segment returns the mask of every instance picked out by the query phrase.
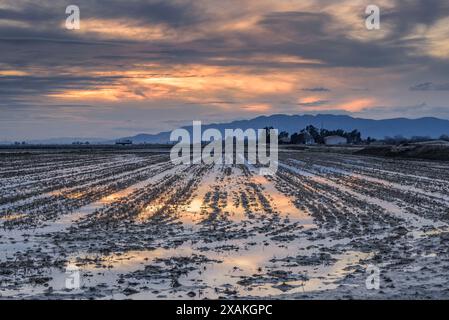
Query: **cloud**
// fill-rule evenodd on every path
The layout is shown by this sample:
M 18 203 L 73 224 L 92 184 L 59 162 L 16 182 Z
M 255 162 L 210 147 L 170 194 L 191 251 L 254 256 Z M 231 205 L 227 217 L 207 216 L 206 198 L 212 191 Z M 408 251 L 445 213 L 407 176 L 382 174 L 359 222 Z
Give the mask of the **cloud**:
M 404 116 L 423 114 L 443 116 L 447 98 L 442 96 L 448 90 L 449 55 L 447 51 L 449 4 L 446 0 L 378 0 L 381 10 L 381 31 L 370 31 L 364 28 L 364 1 L 343 0 L 337 4 L 329 0 L 280 1 L 264 0 L 229 0 L 226 4 L 219 0 L 133 0 L 127 1 L 79 0 L 75 3 L 81 8 L 81 30 L 69 31 L 64 28 L 66 3 L 47 0 L 3 0 L 0 6 L 0 103 L 4 125 L 0 132 L 12 136 L 21 128 L 27 128 L 32 121 L 38 121 L 40 135 L 64 133 L 67 126 L 77 137 L 76 130 L 81 130 L 90 136 L 112 134 L 147 126 L 161 131 L 173 121 L 196 118 L 217 120 L 256 116 L 260 113 L 307 112 L 327 110 L 331 112 L 358 112 L 362 109 L 372 117 L 400 114 Z M 428 91 L 426 108 L 394 107 L 398 105 L 417 106 L 416 95 L 411 91 Z M 57 119 L 58 123 L 47 124 L 48 119 Z M 408 89 L 407 83 L 419 83 Z M 74 107 L 53 107 L 57 105 L 70 105 Z M 423 78 L 434 82 L 421 83 Z M 32 134 L 31 129 L 21 135 Z M 378 104 L 391 107 L 377 108 Z
M 421 103 L 412 105 L 392 106 L 381 106 L 370 108 L 368 108 L 352 113 L 352 115 L 364 117 L 382 119 L 400 117 L 416 118 L 427 117 L 435 117 L 445 119 L 449 119 L 449 108 L 441 106 L 436 106 L 423 102 Z
M 449 91 L 449 83 L 437 84 L 436 84 L 432 82 L 425 82 L 410 87 L 410 90 L 413 91 Z
M 307 107 L 314 107 L 321 106 L 329 104 L 329 101 L 327 100 L 315 100 L 317 101 L 307 102 L 298 102 L 299 107 L 300 106 Z
M 301 89 L 304 91 L 313 92 L 330 92 L 331 90 L 327 88 L 323 87 L 314 87 L 312 88 L 305 88 Z
M 14 106 L 15 104 L 27 101 L 35 101 L 41 99 L 46 96 L 53 95 L 63 94 L 68 91 L 79 90 L 88 90 L 94 88 L 98 90 L 104 86 L 110 86 L 119 80 L 125 78 L 122 76 L 94 76 L 62 75 L 41 76 L 25 75 L 23 76 L 0 76 L 0 81 L 2 84 L 0 87 L 0 106 Z

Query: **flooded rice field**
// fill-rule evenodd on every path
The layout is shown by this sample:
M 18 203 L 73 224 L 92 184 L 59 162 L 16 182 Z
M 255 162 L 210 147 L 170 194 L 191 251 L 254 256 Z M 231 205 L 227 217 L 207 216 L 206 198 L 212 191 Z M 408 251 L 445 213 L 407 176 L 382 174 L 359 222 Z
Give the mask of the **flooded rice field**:
M 275 176 L 259 176 L 255 168 L 245 165 L 172 165 L 167 152 L 66 152 L 0 153 L 0 298 L 47 299 L 171 299 L 263 298 L 298 299 L 404 298 L 408 299 L 449 298 L 449 163 L 390 159 L 301 151 L 279 153 L 279 168 Z M 372 289 L 368 284 L 373 268 L 377 271 L 379 287 Z M 68 286 L 67 281 L 79 275 L 79 287 Z

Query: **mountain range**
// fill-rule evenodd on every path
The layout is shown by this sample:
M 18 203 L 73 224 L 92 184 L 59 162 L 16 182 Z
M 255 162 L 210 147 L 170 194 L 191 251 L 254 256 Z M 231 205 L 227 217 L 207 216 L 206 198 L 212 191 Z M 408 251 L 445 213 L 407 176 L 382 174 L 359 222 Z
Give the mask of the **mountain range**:
M 342 129 L 346 131 L 359 130 L 363 138 L 372 137 L 370 138 L 382 139 L 388 136 L 393 137 L 399 135 L 409 138 L 415 136 L 425 136 L 437 138 L 444 134 L 449 134 L 449 120 L 446 120 L 430 117 L 415 119 L 400 118 L 379 120 L 356 118 L 345 115 L 288 115 L 278 114 L 280 115 L 261 116 L 248 120 L 240 120 L 227 123 L 218 123 L 205 125 L 201 126 L 203 131 L 210 128 L 218 129 L 224 135 L 224 129 L 235 129 L 239 128 L 245 130 L 249 128 L 260 129 L 266 127 L 274 127 L 280 131 L 286 131 L 291 134 L 299 131 L 309 125 L 330 130 Z M 154 134 L 139 134 L 134 136 L 122 138 L 131 140 L 135 143 L 168 143 L 171 131 Z M 192 133 L 192 126 L 185 126 L 184 128 Z
M 247 120 L 239 120 L 226 123 L 218 123 L 203 125 L 202 130 L 213 128 L 220 130 L 224 137 L 224 129 L 235 129 L 239 128 L 245 130 L 250 128 L 259 129 L 266 127 L 274 127 L 280 131 L 286 131 L 291 134 L 299 131 L 308 125 L 312 125 L 318 128 L 324 128 L 329 130 L 342 129 L 346 131 L 359 130 L 364 138 L 370 137 L 372 138 L 381 139 L 387 136 L 393 137 L 399 135 L 409 138 L 415 136 L 425 136 L 437 138 L 444 134 L 449 135 L 449 120 L 428 117 L 416 119 L 399 118 L 379 120 L 357 118 L 346 115 L 331 115 L 327 114 L 311 115 L 294 115 L 276 114 L 278 115 L 262 116 Z M 117 139 L 79 138 L 51 138 L 53 139 L 27 141 L 27 143 L 36 144 L 70 144 L 76 141 L 88 141 L 95 144 L 103 143 L 110 144 L 114 143 Z M 143 143 L 168 143 L 171 131 L 167 131 L 156 134 L 149 134 L 143 133 L 128 137 L 123 137 L 118 139 L 127 139 L 132 141 L 136 144 Z M 192 126 L 185 126 L 184 128 L 192 133 Z

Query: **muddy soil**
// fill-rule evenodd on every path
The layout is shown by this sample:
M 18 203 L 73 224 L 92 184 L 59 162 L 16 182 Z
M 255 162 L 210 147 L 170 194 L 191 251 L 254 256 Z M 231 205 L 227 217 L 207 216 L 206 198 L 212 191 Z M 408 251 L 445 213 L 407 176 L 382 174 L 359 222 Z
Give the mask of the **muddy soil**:
M 166 152 L 138 150 L 95 152 L 77 155 L 72 153 L 42 150 L 34 153 L 0 154 L 0 298 L 5 299 L 239 299 L 265 298 L 284 299 L 432 299 L 449 299 L 449 163 L 418 160 L 404 160 L 341 154 L 283 150 L 279 156 L 279 169 L 274 176 L 259 176 L 255 167 L 247 165 L 172 165 Z M 372 288 L 372 269 L 379 275 L 379 288 Z M 79 287 L 70 283 L 79 276 Z

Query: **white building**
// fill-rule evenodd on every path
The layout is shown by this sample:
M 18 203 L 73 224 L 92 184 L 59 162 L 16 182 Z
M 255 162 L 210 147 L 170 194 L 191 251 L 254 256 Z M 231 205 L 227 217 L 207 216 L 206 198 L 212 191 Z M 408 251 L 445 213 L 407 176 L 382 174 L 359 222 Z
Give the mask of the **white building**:
M 279 142 L 285 144 L 289 144 L 291 142 L 291 138 L 289 137 L 281 137 L 283 138 L 279 138 Z
M 344 137 L 339 136 L 335 135 L 333 136 L 329 136 L 324 138 L 324 141 L 326 145 L 340 145 L 347 144 L 347 139 Z

